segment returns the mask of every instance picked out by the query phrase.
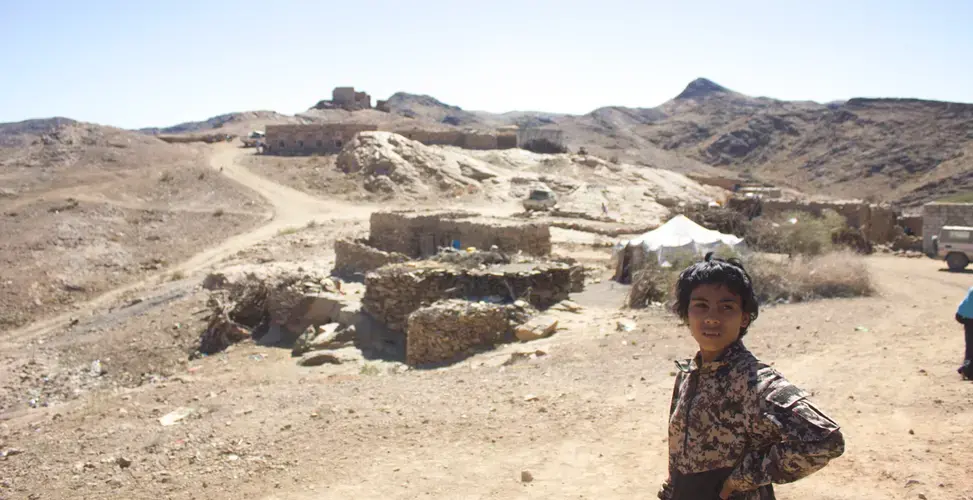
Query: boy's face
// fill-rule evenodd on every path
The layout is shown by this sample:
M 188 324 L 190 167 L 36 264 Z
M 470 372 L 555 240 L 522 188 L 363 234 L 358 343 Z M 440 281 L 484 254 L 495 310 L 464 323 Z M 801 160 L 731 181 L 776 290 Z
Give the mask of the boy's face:
M 718 356 L 731 344 L 739 338 L 741 328 L 749 325 L 750 317 L 742 311 L 742 299 L 723 285 L 713 284 L 704 284 L 696 287 L 691 293 L 688 313 L 688 321 L 691 332 L 706 360 L 710 360 Z

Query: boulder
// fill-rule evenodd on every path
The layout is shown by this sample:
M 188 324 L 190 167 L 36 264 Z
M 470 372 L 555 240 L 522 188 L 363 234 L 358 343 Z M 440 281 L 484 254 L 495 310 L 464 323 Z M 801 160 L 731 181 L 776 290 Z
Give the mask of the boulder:
M 531 341 L 551 336 L 556 332 L 558 325 L 558 320 L 548 315 L 541 315 L 533 318 L 523 324 L 516 327 L 514 333 L 518 340 L 523 341 Z

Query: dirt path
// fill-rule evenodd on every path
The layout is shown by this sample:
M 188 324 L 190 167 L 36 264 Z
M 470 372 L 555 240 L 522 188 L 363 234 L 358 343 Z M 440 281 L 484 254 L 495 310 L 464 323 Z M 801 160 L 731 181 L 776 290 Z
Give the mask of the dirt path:
M 107 308 L 116 302 L 125 294 L 158 284 L 163 275 L 178 273 L 190 276 L 207 269 L 229 256 L 275 236 L 285 229 L 303 226 L 314 220 L 365 220 L 376 207 L 359 203 L 352 205 L 321 200 L 291 188 L 277 184 L 252 173 L 239 163 L 239 158 L 246 154 L 252 154 L 252 150 L 243 149 L 230 144 L 219 144 L 214 147 L 210 160 L 210 166 L 228 178 L 257 193 L 272 205 L 273 213 L 265 224 L 247 232 L 231 237 L 218 245 L 204 250 L 189 259 L 162 272 L 107 292 L 85 303 L 79 304 L 77 310 L 90 311 Z M 4 337 L 20 342 L 68 325 L 77 312 L 72 311 L 39 321 L 19 329 L 8 332 Z M 172 285 L 159 288 L 159 293 L 172 293 Z M 0 346 L 7 350 L 13 347 L 10 341 L 4 341 Z

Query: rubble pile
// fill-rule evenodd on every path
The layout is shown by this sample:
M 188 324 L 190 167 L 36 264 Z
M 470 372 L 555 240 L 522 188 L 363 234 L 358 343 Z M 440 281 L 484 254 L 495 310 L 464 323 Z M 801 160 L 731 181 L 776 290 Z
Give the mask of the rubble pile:
M 581 274 L 576 268 L 582 267 L 558 262 L 545 262 L 530 264 L 513 264 L 494 266 L 483 269 L 466 269 L 435 262 L 414 262 L 385 266 L 366 276 L 366 291 L 362 301 L 362 309 L 394 331 L 406 331 L 408 316 L 421 307 L 432 304 L 442 299 L 463 298 L 473 301 L 486 301 L 498 303 L 511 303 L 518 300 L 523 300 L 538 309 L 545 309 L 560 301 L 568 299 L 570 293 L 579 286 L 573 281 Z
M 323 274 L 301 269 L 262 276 L 252 273 L 246 273 L 235 277 L 220 273 L 211 274 L 203 281 L 203 287 L 212 291 L 208 304 L 211 310 L 208 320 L 208 326 L 201 336 L 197 354 L 212 354 L 223 350 L 230 345 L 248 339 L 259 341 L 271 330 L 279 331 L 274 343 L 293 341 L 296 335 L 287 329 L 307 308 L 307 297 L 321 294 L 340 293 L 340 283 Z

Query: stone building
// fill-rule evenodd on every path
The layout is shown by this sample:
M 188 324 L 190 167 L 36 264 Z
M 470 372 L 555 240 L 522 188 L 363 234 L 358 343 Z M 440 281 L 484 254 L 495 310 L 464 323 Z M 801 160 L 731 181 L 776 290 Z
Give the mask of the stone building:
M 332 98 L 332 102 L 338 107 L 351 111 L 371 108 L 371 96 L 365 92 L 356 91 L 353 87 L 337 87 L 333 89 Z
M 938 234 L 940 229 L 945 225 L 966 226 L 973 226 L 973 203 L 944 203 L 934 202 L 923 205 L 922 214 L 922 228 L 921 233 L 923 241 L 923 252 L 928 253 L 932 252 L 932 237 Z
M 328 124 L 305 124 L 267 125 L 265 133 L 265 154 L 288 155 L 335 154 L 359 132 L 379 130 L 377 126 L 366 124 L 344 123 L 330 123 Z

